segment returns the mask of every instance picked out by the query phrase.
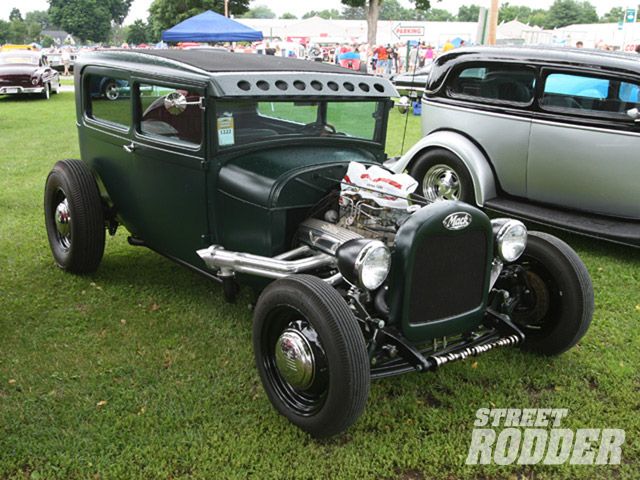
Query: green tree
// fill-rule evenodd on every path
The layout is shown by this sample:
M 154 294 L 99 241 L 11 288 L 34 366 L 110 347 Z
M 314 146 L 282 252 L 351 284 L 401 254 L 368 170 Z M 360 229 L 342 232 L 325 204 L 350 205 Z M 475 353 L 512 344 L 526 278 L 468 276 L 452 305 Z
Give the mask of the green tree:
M 13 8 L 10 13 L 9 17 L 9 21 L 13 22 L 14 21 L 23 21 L 23 19 L 20 10 L 17 8 Z
M 455 21 L 456 17 L 446 9 L 429 9 L 424 16 L 424 20 L 429 21 L 435 21 L 439 22 L 446 21 Z
M 463 5 L 459 7 L 457 16 L 457 20 L 461 22 L 477 22 L 479 17 L 480 6 L 475 4 L 469 5 Z
M 342 15 L 344 19 L 353 20 L 366 20 L 366 9 L 363 7 L 353 7 L 345 6 L 342 11 Z
M 50 36 L 46 35 L 44 35 L 41 40 L 41 44 L 44 48 L 48 48 L 52 47 L 55 43 L 54 39 Z
M 24 21 L 20 20 L 15 20 L 8 22 L 10 23 L 9 34 L 9 42 L 16 44 L 24 44 L 29 40 L 27 27 Z
M 534 9 L 528 19 L 528 24 L 541 27 L 547 24 L 547 19 L 548 11 L 543 9 Z
M 97 42 L 106 42 L 110 37 L 112 22 L 120 26 L 129 9 L 132 0 L 49 0 L 50 7 L 49 12 L 50 18 L 53 23 L 68 32 L 77 37 L 83 42 L 90 40 Z
M 242 18 L 251 18 L 268 19 L 272 19 L 276 18 L 276 14 L 269 7 L 265 5 L 257 5 L 246 12 L 242 16 Z
M 324 19 L 341 19 L 342 17 L 341 13 L 336 9 L 326 9 L 320 11 L 312 10 L 306 13 L 301 18 L 306 19 L 316 16 L 320 17 Z
M 149 8 L 149 21 L 153 34 L 156 38 L 160 38 L 161 32 L 172 27 L 186 19 L 204 12 L 210 10 L 224 15 L 224 0 L 154 0 Z M 230 15 L 240 16 L 249 10 L 249 6 L 250 0 L 229 0 L 229 11 Z
M 49 28 L 51 25 L 49 15 L 47 11 L 31 11 L 26 13 L 25 18 L 25 22 L 30 23 L 38 23 L 43 30 Z
M 379 18 L 382 0 L 341 0 L 343 4 L 349 7 L 360 7 L 366 9 L 367 19 L 367 39 L 369 44 L 371 45 L 375 44 L 377 35 L 377 22 Z M 416 10 L 420 10 L 425 12 L 429 10 L 430 6 L 430 0 L 411 0 L 414 5 Z
M 597 23 L 599 19 L 595 7 L 587 1 L 579 2 L 575 0 L 556 0 L 549 9 L 544 27 L 549 29 L 558 28 L 573 24 L 592 23 Z
M 149 28 L 148 24 L 142 20 L 138 19 L 133 22 L 127 29 L 126 34 L 126 42 L 130 44 L 134 44 L 136 45 L 149 42 L 150 41 Z
M 617 23 L 624 19 L 625 13 L 625 9 L 622 7 L 616 7 L 612 8 L 600 18 L 600 23 Z
M 296 15 L 289 12 L 284 12 L 280 17 L 280 19 L 291 20 L 299 18 Z
M 403 20 L 412 19 L 415 15 L 415 11 L 404 8 L 397 0 L 384 0 L 381 5 L 379 15 L 379 20 Z
M 505 2 L 500 7 L 499 11 L 499 15 L 498 22 L 507 22 L 517 20 L 524 23 L 528 22 L 532 12 L 532 9 L 526 6 L 515 5 Z
M 10 22 L 0 19 L 0 44 L 8 43 L 9 41 L 11 26 Z

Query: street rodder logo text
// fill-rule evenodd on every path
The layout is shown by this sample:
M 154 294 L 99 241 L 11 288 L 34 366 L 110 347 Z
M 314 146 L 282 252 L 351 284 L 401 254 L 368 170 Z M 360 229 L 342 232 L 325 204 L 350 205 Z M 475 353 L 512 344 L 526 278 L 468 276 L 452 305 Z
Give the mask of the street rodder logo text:
M 625 439 L 625 431 L 621 429 L 594 428 L 570 429 L 562 427 L 562 421 L 568 414 L 568 409 L 496 409 L 482 408 L 477 410 L 471 441 L 466 464 L 487 464 L 494 463 L 500 465 L 519 464 L 524 465 L 539 464 L 556 465 L 561 464 L 592 465 L 619 464 L 621 460 L 621 449 Z

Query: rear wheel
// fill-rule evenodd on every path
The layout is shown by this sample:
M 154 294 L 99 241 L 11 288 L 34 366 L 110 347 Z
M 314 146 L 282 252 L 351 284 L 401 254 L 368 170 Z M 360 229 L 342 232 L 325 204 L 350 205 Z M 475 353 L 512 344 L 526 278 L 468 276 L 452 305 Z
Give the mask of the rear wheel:
M 409 172 L 419 183 L 416 193 L 420 194 L 430 201 L 445 200 L 457 200 L 472 204 L 475 204 L 475 195 L 472 180 L 467 168 L 457 155 L 445 149 L 432 149 L 421 155 L 412 162 Z
M 102 205 L 97 185 L 89 169 L 83 162 L 76 160 L 64 160 L 56 163 L 46 180 L 44 204 L 46 229 L 50 246 L 55 262 L 60 268 L 73 273 L 88 273 L 96 270 L 103 256 L 105 241 L 105 226 Z
M 594 295 L 590 276 L 584 264 L 572 248 L 556 237 L 540 232 L 530 232 L 526 249 L 518 262 L 525 270 L 530 292 L 512 314 L 512 320 L 526 333 L 522 349 L 547 355 L 556 355 L 564 352 L 574 346 L 585 334 L 590 324 L 594 308 Z
M 265 390 L 274 407 L 291 422 L 315 437 L 326 437 L 345 431 L 361 414 L 367 401 L 370 384 L 369 363 L 363 336 L 356 319 L 344 300 L 335 289 L 317 277 L 306 275 L 294 275 L 274 282 L 264 290 L 258 301 L 254 316 L 253 339 L 256 364 Z

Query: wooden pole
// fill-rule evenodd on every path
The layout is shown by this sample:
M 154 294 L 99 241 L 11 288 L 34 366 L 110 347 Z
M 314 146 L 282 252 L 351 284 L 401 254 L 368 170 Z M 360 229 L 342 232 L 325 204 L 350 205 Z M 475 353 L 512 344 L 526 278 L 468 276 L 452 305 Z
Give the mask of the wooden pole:
M 226 17 L 229 17 L 229 0 L 225 0 L 224 3 L 224 13 Z
M 498 20 L 499 4 L 499 0 L 491 0 L 491 5 L 489 13 L 488 25 L 487 44 L 490 45 L 496 45 L 496 35 Z

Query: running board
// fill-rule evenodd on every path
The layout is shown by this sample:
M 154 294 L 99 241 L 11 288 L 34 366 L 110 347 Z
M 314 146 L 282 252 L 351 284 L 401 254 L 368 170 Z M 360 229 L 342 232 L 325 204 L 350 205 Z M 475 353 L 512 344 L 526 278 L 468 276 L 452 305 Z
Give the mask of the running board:
M 640 247 L 640 221 L 619 219 L 593 214 L 557 209 L 508 198 L 495 198 L 484 202 L 484 209 L 493 212 L 526 220 L 540 224 L 594 238 L 601 239 L 634 247 Z

